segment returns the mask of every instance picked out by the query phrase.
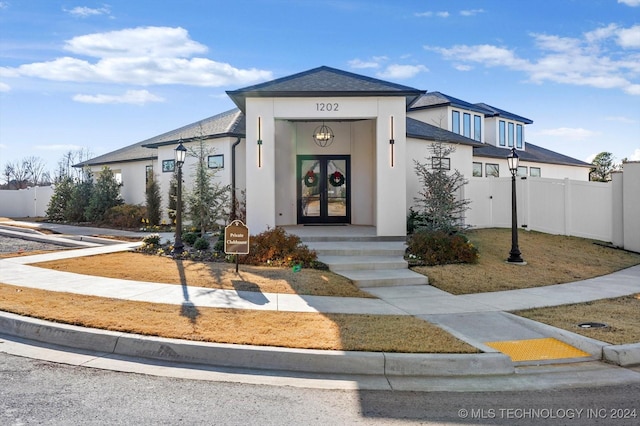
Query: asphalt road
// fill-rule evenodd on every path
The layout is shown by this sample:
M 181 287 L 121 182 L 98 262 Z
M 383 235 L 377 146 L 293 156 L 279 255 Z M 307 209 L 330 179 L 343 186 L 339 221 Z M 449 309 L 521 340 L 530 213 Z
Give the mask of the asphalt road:
M 601 387 L 522 392 L 416 392 L 337 390 L 310 389 L 176 379 L 75 367 L 0 353 L 0 425 L 50 424 L 55 425 L 181 424 L 200 425 L 306 425 L 484 424 L 533 425 L 543 424 L 586 425 L 637 425 L 640 421 L 640 384 Z

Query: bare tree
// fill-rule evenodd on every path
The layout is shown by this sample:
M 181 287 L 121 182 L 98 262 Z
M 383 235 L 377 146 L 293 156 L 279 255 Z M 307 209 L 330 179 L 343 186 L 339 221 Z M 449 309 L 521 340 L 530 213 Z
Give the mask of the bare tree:
M 25 171 L 30 184 L 34 186 L 38 186 L 40 184 L 44 174 L 46 173 L 45 170 L 46 165 L 44 161 L 39 157 L 35 156 L 26 157 L 22 160 Z
M 12 185 L 16 189 L 22 189 L 27 187 L 29 183 L 28 180 L 29 174 L 25 166 L 25 160 L 21 160 L 19 161 L 9 162 L 5 167 L 5 173 L 7 177 L 8 186 L 10 189 Z

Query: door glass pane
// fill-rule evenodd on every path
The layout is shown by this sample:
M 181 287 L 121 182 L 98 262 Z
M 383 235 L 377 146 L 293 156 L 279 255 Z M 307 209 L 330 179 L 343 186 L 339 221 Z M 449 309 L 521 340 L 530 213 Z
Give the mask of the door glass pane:
M 331 159 L 327 161 L 327 212 L 328 216 L 347 216 L 347 181 L 346 160 Z
M 306 217 L 319 217 L 321 212 L 320 207 L 320 181 L 321 177 L 320 162 L 317 160 L 303 160 L 301 163 L 301 189 L 302 215 Z

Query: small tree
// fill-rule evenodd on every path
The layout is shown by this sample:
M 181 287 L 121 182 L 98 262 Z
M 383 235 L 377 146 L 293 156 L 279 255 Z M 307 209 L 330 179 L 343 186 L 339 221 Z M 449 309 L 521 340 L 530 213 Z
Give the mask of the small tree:
M 150 225 L 159 225 L 161 220 L 161 208 L 162 198 L 160 192 L 160 188 L 157 181 L 153 173 L 149 173 L 146 189 L 146 201 L 147 217 Z
M 120 195 L 120 190 L 121 184 L 118 183 L 113 172 L 109 167 L 105 166 L 101 171 L 94 186 L 85 214 L 89 221 L 99 222 L 103 220 L 105 213 L 112 207 L 123 204 L 123 201 Z
M 65 220 L 72 222 L 83 222 L 88 221 L 87 212 L 93 193 L 94 185 L 91 172 L 88 168 L 83 171 L 84 175 L 84 178 L 80 180 L 76 181 L 72 189 L 71 195 L 65 211 Z
M 61 176 L 56 179 L 53 194 L 49 202 L 46 212 L 48 219 L 52 221 L 63 221 L 67 220 L 66 213 L 71 198 L 75 183 L 70 176 Z
M 464 213 L 469 207 L 470 200 L 458 198 L 459 191 L 468 182 L 458 170 L 448 171 L 446 165 L 450 160 L 450 156 L 455 150 L 454 146 L 435 140 L 428 149 L 432 156 L 428 157 L 426 165 L 414 159 L 415 171 L 422 186 L 415 200 L 417 207 L 417 213 L 413 218 L 416 229 L 424 229 L 434 231 L 454 232 L 463 227 L 462 222 Z
M 177 204 L 177 168 L 173 173 L 169 184 L 168 203 L 167 214 L 172 224 L 175 220 L 176 216 Z
M 208 148 L 205 144 L 204 138 L 200 137 L 198 146 L 194 149 L 191 149 L 189 155 L 196 158 L 193 189 L 187 195 L 186 199 L 188 207 L 188 215 L 194 227 L 199 228 L 202 236 L 207 231 L 217 229 L 224 220 L 228 217 L 230 187 L 215 181 L 215 169 L 208 169 L 208 156 L 213 153 L 213 149 Z
M 611 180 L 611 173 L 619 168 L 614 164 L 614 158 L 612 153 L 608 152 L 601 152 L 593 159 L 592 163 L 594 166 L 590 171 L 589 177 L 591 181 L 607 182 Z

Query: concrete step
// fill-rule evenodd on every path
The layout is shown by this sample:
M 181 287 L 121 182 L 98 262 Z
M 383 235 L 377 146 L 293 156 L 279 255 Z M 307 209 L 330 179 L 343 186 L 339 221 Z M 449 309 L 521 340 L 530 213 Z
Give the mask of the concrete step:
M 318 255 L 335 256 L 403 256 L 405 252 L 406 246 L 404 242 L 397 241 L 393 242 L 355 242 L 351 241 L 345 242 L 340 242 L 332 241 L 330 242 L 311 242 L 306 244 L 309 248 L 316 251 Z
M 408 269 L 379 269 L 377 270 L 345 270 L 337 272 L 341 275 L 351 280 L 354 284 L 360 288 L 377 287 L 406 286 L 417 285 L 428 285 L 428 278 L 425 276 L 412 271 Z
M 305 244 L 313 242 L 406 242 L 406 236 L 363 236 L 357 235 L 329 236 L 312 235 L 314 236 L 300 236 L 301 241 Z
M 406 261 L 400 256 L 345 256 L 321 255 L 317 257 L 319 261 L 327 265 L 331 271 L 335 272 L 349 270 L 376 270 L 385 269 L 389 270 L 394 269 L 407 269 L 408 265 Z

